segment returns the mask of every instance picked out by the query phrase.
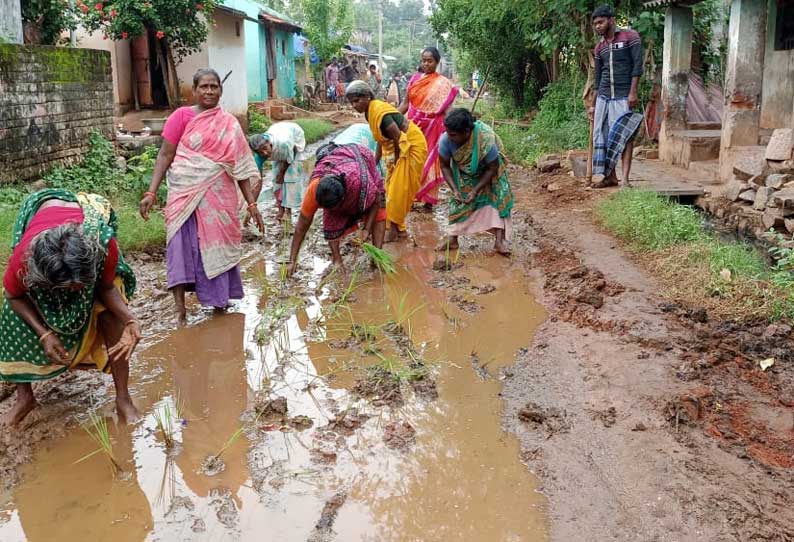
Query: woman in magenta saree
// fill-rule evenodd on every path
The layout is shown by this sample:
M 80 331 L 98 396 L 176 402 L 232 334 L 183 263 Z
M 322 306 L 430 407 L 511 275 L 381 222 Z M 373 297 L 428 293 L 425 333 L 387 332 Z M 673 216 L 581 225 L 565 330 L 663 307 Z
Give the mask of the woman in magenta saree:
M 423 202 L 429 208 L 438 202 L 438 188 L 444 181 L 439 162 L 438 147 L 439 138 L 445 132 L 444 123 L 445 114 L 458 95 L 459 89 L 448 79 L 436 71 L 441 59 L 439 51 L 434 47 L 427 47 L 422 52 L 421 65 L 424 72 L 413 75 L 408 85 L 405 99 L 399 109 L 404 114 L 420 128 L 426 138 L 428 149 L 428 157 L 423 170 L 420 188 L 415 197 L 416 201 Z

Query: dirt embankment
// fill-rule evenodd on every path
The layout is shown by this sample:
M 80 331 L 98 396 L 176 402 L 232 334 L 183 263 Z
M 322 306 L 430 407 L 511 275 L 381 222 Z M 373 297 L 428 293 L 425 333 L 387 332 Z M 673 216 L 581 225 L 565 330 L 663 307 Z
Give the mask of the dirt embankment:
M 704 309 L 663 298 L 663 286 L 621 250 L 617 241 L 599 229 L 593 220 L 592 205 L 604 192 L 585 190 L 567 175 L 538 175 L 516 168 L 511 171 L 514 190 L 519 196 L 514 217 L 518 241 L 534 243 L 535 253 L 527 263 L 527 272 L 538 277 L 539 294 L 550 314 L 528 351 L 521 354 L 505 382 L 505 425 L 521 438 L 523 460 L 544 482 L 543 490 L 550 498 L 551 540 L 794 540 L 794 478 L 790 467 L 794 466 L 794 368 L 792 364 L 792 329 L 785 325 L 745 325 L 711 320 Z M 765 372 L 758 361 L 775 357 L 776 363 Z

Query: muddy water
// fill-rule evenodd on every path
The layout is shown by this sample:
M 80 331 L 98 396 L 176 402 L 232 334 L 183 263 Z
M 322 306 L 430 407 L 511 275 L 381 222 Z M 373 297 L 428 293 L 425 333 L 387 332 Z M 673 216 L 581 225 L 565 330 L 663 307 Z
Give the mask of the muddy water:
M 303 297 L 295 290 L 279 296 L 277 246 L 263 259 L 254 255 L 247 259 L 246 297 L 231 314 L 208 317 L 171 335 L 139 355 L 134 374 L 134 398 L 146 417 L 133 428 L 115 425 L 110 407 L 98 411 L 108 419 L 115 458 L 124 471 L 115 475 L 101 453 L 74 464 L 97 447 L 82 428 L 40 451 L 22 473 L 23 481 L 0 516 L 0 541 L 164 540 L 395 541 L 545 541 L 544 499 L 535 492 L 537 483 L 520 462 L 517 440 L 501 431 L 500 370 L 511 363 L 517 349 L 528 345 L 544 314 L 529 293 L 522 273 L 501 257 L 471 256 L 461 260 L 462 268 L 449 273 L 432 272 L 433 251 L 406 245 L 389 249 L 399 257 L 399 274 L 384 279 L 374 276 L 362 279 L 348 308 L 330 316 L 329 289 L 318 286 L 326 261 L 306 256 L 314 271 L 301 278 Z M 373 342 L 380 356 L 369 354 L 349 341 L 351 324 L 381 325 L 389 320 L 400 321 L 437 383 L 438 399 L 415 396 L 406 383 L 404 404 L 386 407 L 350 394 L 349 387 L 375 363 L 404 368 L 409 364 L 396 339 L 379 329 Z M 287 399 L 289 417 L 308 416 L 314 422 L 311 429 L 292 429 L 286 420 L 267 420 L 251 414 L 257 405 L 280 396 Z M 182 422 L 175 424 L 173 449 L 167 449 L 152 413 L 180 404 Z M 418 247 L 432 247 L 438 237 L 436 224 L 425 217 L 414 225 Z M 416 432 L 403 447 L 388 446 L 389 427 L 408 423 Z M 208 476 L 201 462 L 222 450 L 223 471 Z M 331 422 L 339 418 L 361 421 L 346 431 Z M 338 515 L 327 513 L 332 502 L 338 504 Z M 244 436 L 231 438 L 242 427 Z

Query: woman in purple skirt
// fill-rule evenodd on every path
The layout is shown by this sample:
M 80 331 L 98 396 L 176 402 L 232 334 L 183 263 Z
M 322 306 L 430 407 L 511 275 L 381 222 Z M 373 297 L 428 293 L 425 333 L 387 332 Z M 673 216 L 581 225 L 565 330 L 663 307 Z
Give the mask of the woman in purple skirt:
M 163 131 L 163 144 L 158 155 L 149 189 L 140 202 L 140 213 L 145 220 L 156 200 L 156 193 L 167 171 L 168 198 L 165 209 L 167 236 L 167 268 L 168 288 L 173 292 L 180 326 L 186 324 L 185 291 L 194 291 L 201 305 L 222 309 L 227 307 L 229 300 L 242 298 L 243 292 L 239 263 L 242 254 L 239 188 L 247 204 L 248 213 L 263 233 L 264 225 L 251 190 L 251 183 L 258 181 L 259 175 L 246 138 L 237 120 L 218 106 L 222 91 L 221 80 L 213 69 L 200 69 L 194 77 L 193 88 L 196 105 L 177 109 L 168 119 Z

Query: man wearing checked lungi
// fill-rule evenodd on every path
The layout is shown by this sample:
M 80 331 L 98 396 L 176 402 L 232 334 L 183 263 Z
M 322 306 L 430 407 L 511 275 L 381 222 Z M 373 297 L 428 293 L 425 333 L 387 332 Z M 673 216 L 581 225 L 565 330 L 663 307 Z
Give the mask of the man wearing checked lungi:
M 638 103 L 638 88 L 643 69 L 643 56 L 641 38 L 635 30 L 616 28 L 614 12 L 611 7 L 604 5 L 593 11 L 592 22 L 594 30 L 601 38 L 595 48 L 595 86 L 597 94 L 595 105 L 589 109 L 590 118 L 594 120 L 593 139 L 593 187 L 604 187 L 618 184 L 628 188 L 632 161 L 633 141 L 642 121 L 642 115 L 631 111 Z M 620 184 L 616 174 L 617 162 L 622 157 L 623 175 Z

